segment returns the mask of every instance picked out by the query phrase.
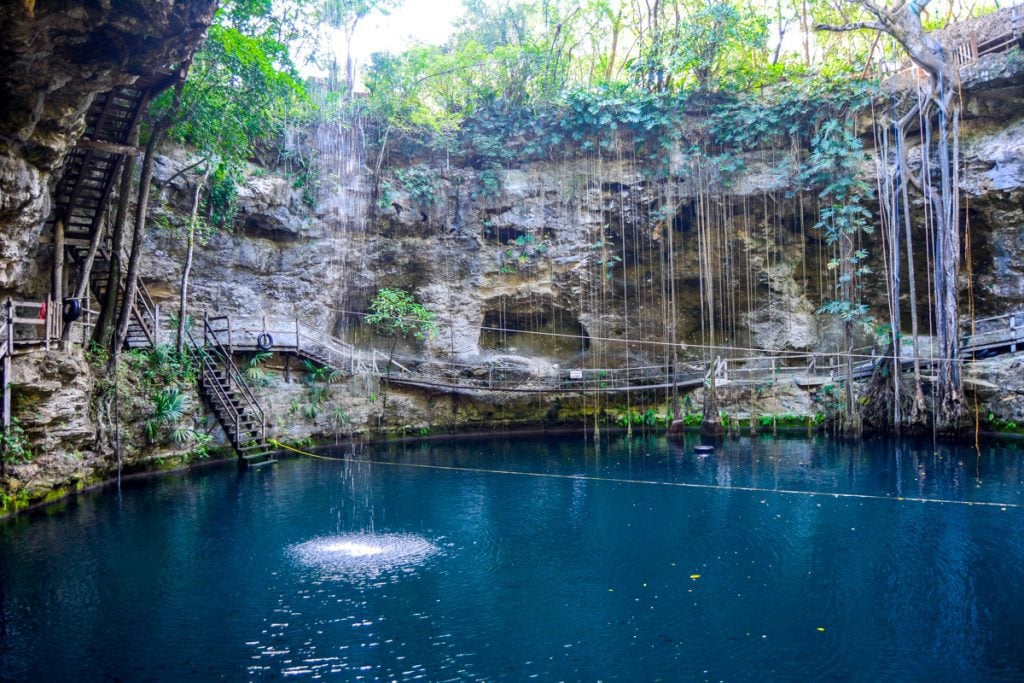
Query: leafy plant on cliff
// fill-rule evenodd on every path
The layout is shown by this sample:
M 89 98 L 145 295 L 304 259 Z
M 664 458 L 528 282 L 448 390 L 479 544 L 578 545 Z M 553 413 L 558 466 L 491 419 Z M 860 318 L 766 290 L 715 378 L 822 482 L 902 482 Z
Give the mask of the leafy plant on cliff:
M 336 369 L 329 366 L 320 365 L 309 360 L 303 360 L 304 372 L 303 382 L 305 386 L 304 403 L 295 405 L 295 409 L 308 419 L 313 420 L 320 414 L 324 403 L 330 399 L 330 385 L 338 381 L 342 374 Z
M 5 431 L 0 431 L 0 458 L 4 464 L 18 464 L 29 462 L 33 456 L 31 445 L 17 418 L 12 418 L 10 427 Z
M 172 387 L 158 392 L 151 397 L 153 404 L 153 412 L 150 418 L 145 423 L 146 434 L 151 443 L 155 443 L 162 432 L 170 431 L 176 435 L 178 424 L 185 414 L 186 404 L 185 398 L 179 389 Z
M 400 288 L 382 288 L 372 299 L 369 306 L 370 312 L 364 320 L 380 335 L 390 340 L 387 365 L 386 378 L 390 379 L 392 370 L 395 346 L 400 339 L 411 338 L 417 341 L 422 341 L 436 334 L 436 315 L 416 300 L 412 294 Z M 381 420 L 387 410 L 387 393 L 385 389 L 382 393 L 382 407 Z

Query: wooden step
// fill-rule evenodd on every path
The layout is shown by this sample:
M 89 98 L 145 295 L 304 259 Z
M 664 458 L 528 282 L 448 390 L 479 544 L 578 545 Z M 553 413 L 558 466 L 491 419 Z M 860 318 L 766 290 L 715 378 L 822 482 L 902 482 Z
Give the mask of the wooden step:
M 278 461 L 272 458 L 272 451 L 256 455 L 243 456 L 240 461 L 245 468 L 256 468 L 274 464 Z

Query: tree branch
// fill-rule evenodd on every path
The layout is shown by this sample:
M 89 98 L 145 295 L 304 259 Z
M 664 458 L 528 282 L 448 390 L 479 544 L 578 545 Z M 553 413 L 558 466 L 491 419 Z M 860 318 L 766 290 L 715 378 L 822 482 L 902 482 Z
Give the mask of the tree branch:
M 887 29 L 879 22 L 869 21 L 867 22 L 851 22 L 843 25 L 823 24 L 819 23 L 814 26 L 815 31 L 843 32 L 859 30 L 869 30 L 884 31 Z

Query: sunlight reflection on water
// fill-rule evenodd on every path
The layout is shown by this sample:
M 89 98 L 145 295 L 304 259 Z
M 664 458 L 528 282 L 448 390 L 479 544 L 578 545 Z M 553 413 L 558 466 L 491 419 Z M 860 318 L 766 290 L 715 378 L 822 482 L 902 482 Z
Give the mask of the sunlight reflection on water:
M 378 534 L 361 533 L 326 537 L 320 537 L 289 547 L 289 553 L 299 564 L 317 570 L 321 578 L 344 580 L 375 578 L 382 574 L 396 570 L 409 571 L 420 565 L 438 550 L 437 546 L 422 537 L 410 534 Z

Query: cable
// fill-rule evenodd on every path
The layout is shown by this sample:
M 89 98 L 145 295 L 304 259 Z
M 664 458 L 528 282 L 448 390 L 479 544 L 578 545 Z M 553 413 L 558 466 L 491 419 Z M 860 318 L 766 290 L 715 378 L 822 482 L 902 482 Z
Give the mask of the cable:
M 842 351 L 826 352 L 803 352 L 791 349 L 751 347 L 689 343 L 682 342 L 686 349 L 716 351 L 741 351 L 762 355 L 768 354 L 798 357 L 813 355 L 822 357 L 839 356 L 844 358 L 849 355 Z M 628 338 L 602 337 L 514 329 L 499 327 L 482 326 L 478 329 L 490 331 L 566 338 L 627 344 L 644 344 L 671 347 L 677 345 L 667 341 L 645 340 Z M 881 360 L 889 358 L 896 360 L 893 356 L 863 353 L 849 354 L 852 358 Z M 968 359 L 929 357 L 932 361 L 949 360 L 963 364 L 969 364 L 976 361 Z M 336 312 L 365 317 L 368 313 L 331 308 Z
M 272 439 L 268 442 L 277 447 L 311 458 L 323 460 L 396 467 L 404 467 L 444 471 L 507 475 L 527 477 L 644 485 L 708 490 L 735 491 L 764 494 L 769 493 L 794 496 L 815 497 L 824 497 L 902 502 L 944 504 L 968 506 L 997 507 L 1003 510 L 1010 508 L 1019 509 L 1024 508 L 1024 504 L 989 501 L 970 501 L 919 497 L 889 496 L 840 492 L 822 492 L 785 489 L 771 489 L 748 486 L 726 486 L 686 482 L 674 482 L 632 479 L 612 477 L 598 477 L 590 475 L 529 472 L 484 468 L 473 468 L 435 465 L 420 463 L 401 463 L 359 458 L 323 456 L 285 445 Z

